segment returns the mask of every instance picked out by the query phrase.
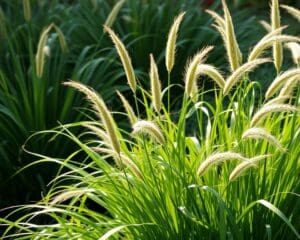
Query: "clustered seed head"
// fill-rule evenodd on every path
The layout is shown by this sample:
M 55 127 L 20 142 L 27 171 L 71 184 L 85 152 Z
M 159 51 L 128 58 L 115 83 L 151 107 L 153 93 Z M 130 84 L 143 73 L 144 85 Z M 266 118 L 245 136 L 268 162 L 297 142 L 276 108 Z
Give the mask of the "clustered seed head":
M 238 165 L 234 169 L 231 173 L 229 179 L 230 181 L 234 181 L 234 180 L 242 175 L 245 171 L 251 167 L 257 167 L 256 163 L 260 161 L 265 159 L 271 155 L 260 155 L 255 157 L 249 159 L 249 158 L 244 161 Z
M 240 79 L 243 76 L 248 72 L 252 71 L 253 69 L 259 65 L 271 61 L 268 59 L 257 59 L 252 61 L 251 61 L 244 64 L 237 69 L 226 79 L 223 91 L 224 95 L 227 95 L 232 88 Z
M 271 24 L 272 30 L 276 30 L 276 29 L 280 28 L 280 14 L 278 0 L 272 0 L 271 9 Z M 275 42 L 273 45 L 273 54 L 274 64 L 277 71 L 279 73 L 281 68 L 283 56 L 282 44 L 279 42 Z
M 180 24 L 183 19 L 185 12 L 182 13 L 175 19 L 173 24 L 170 29 L 167 42 L 166 49 L 166 67 L 168 72 L 170 73 L 174 65 L 175 60 L 176 44 L 177 36 Z
M 117 93 L 120 98 L 127 113 L 128 118 L 132 126 L 137 120 L 137 118 L 134 112 L 134 111 L 129 103 L 123 95 L 118 91 L 117 92 Z
M 104 24 L 106 26 L 111 28 L 114 23 L 117 16 L 121 8 L 125 2 L 125 0 L 121 0 L 117 2 L 108 16 Z
M 110 36 L 112 40 L 115 45 L 117 51 L 122 63 L 127 78 L 128 84 L 133 92 L 134 94 L 136 90 L 136 80 L 132 64 L 131 60 L 127 51 L 124 45 L 112 29 L 107 26 L 104 25 L 104 30 L 109 33 Z
M 282 85 L 290 80 L 291 81 L 298 81 L 298 79 L 300 76 L 300 68 L 294 68 L 296 69 L 291 69 L 287 71 L 276 77 L 272 83 L 267 90 L 265 94 L 265 98 L 267 99 L 273 96 Z M 292 84 L 291 82 L 288 84 Z
M 295 64 L 300 66 L 300 44 L 296 42 L 290 42 L 286 44 L 286 45 L 290 50 L 291 51 L 293 60 Z
M 153 104 L 155 111 L 159 113 L 161 109 L 161 83 L 160 83 L 158 71 L 157 66 L 154 60 L 154 58 L 152 54 L 150 54 L 150 72 L 149 72 L 151 84 L 151 88 L 152 98 Z
M 285 5 L 281 4 L 283 5 L 279 5 L 283 8 L 290 14 L 300 22 L 300 10 L 290 6 L 286 5 Z
M 276 138 L 272 135 L 265 129 L 263 128 L 259 128 L 255 127 L 253 128 L 248 129 L 243 133 L 242 138 L 243 139 L 261 139 L 265 140 L 269 142 L 275 146 L 282 151 L 286 151 L 285 150 Z
M 70 86 L 75 88 L 86 95 L 86 97 L 90 100 L 92 104 L 103 124 L 105 130 L 110 140 L 111 145 L 114 150 L 116 153 L 120 153 L 120 146 L 119 139 L 117 135 L 116 125 L 110 112 L 104 102 L 102 98 L 93 90 L 81 83 L 73 81 L 69 81 L 64 83 L 65 85 Z
M 233 152 L 224 152 L 222 153 L 216 153 L 209 156 L 201 163 L 197 171 L 197 175 L 200 176 L 201 176 L 213 165 L 224 161 L 231 160 L 235 159 L 236 160 L 244 161 L 246 159 L 241 154 Z
M 225 30 L 225 36 L 226 38 L 225 45 L 231 69 L 232 72 L 236 70 L 240 65 L 242 61 L 242 55 L 237 42 L 231 17 L 229 10 L 225 1 L 226 0 L 222 0 L 223 10 L 224 10 Z
M 154 139 L 161 144 L 164 144 L 165 142 L 165 138 L 160 128 L 154 123 L 150 121 L 144 120 L 139 120 L 132 126 L 133 130 L 132 134 L 134 134 L 145 133 L 149 135 Z
M 213 79 L 221 89 L 223 89 L 225 85 L 225 81 L 222 75 L 218 70 L 218 69 L 211 65 L 207 64 L 199 64 L 197 68 L 197 75 L 206 75 Z
M 252 127 L 256 126 L 270 114 L 276 112 L 283 112 L 287 111 L 298 112 L 300 111 L 297 107 L 292 106 L 288 104 L 267 104 L 269 105 L 264 105 L 252 118 L 250 125 Z
M 198 76 L 197 71 L 198 65 L 204 61 L 207 56 L 208 52 L 212 50 L 213 49 L 212 45 L 201 50 L 197 53 L 195 55 L 191 60 L 189 60 L 187 65 L 184 79 L 185 83 L 185 90 L 186 94 L 192 98 L 193 96 L 196 84 L 196 80 Z

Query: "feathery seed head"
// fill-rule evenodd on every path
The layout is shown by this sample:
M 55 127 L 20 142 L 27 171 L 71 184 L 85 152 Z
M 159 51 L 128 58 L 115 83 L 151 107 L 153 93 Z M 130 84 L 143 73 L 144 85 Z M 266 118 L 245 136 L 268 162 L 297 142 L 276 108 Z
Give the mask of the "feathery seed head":
M 233 181 L 240 176 L 248 169 L 251 167 L 257 167 L 256 163 L 264 159 L 265 159 L 271 155 L 259 155 L 261 156 L 252 157 L 254 158 L 247 159 L 243 162 L 236 166 L 234 169 L 231 173 L 229 179 L 229 181 Z
M 142 174 L 139 168 L 138 167 L 131 158 L 123 153 L 122 152 L 118 154 L 114 151 L 111 149 L 104 148 L 100 147 L 93 147 L 92 149 L 96 152 L 108 155 L 113 157 L 117 166 L 120 167 L 127 166 L 131 171 L 133 174 L 142 179 Z
M 298 79 L 300 76 L 300 68 L 295 68 L 287 71 L 276 77 L 272 83 L 267 90 L 265 94 L 265 98 L 267 99 L 274 95 L 281 86 L 285 83 L 290 80 L 293 81 L 298 81 Z
M 271 24 L 272 30 L 276 30 L 276 29 L 280 28 L 280 14 L 278 0 L 272 0 L 271 9 Z M 277 71 L 279 74 L 281 67 L 283 58 L 282 54 L 283 56 L 282 44 L 279 42 L 275 42 L 273 45 L 273 54 L 274 64 Z
M 253 116 L 251 121 L 250 126 L 253 127 L 257 125 L 263 120 L 270 114 L 276 112 L 283 112 L 288 111 L 295 112 L 299 112 L 300 110 L 299 108 L 292 106 L 288 104 L 274 104 L 270 105 L 265 105 Z
M 284 84 L 284 85 L 280 91 L 278 98 L 281 97 L 287 97 L 289 98 L 293 96 L 293 92 L 295 88 L 299 85 L 300 80 L 300 76 L 295 76 L 297 77 L 291 78 Z
M 83 127 L 87 128 L 92 131 L 93 135 L 94 134 L 101 139 L 102 139 L 105 145 L 110 148 L 112 147 L 111 145 L 111 141 L 107 133 L 102 129 L 95 125 L 91 124 L 83 124 Z
M 41 78 L 43 74 L 44 65 L 45 57 L 45 53 L 44 49 L 46 45 L 48 38 L 48 34 L 51 29 L 53 26 L 53 24 L 50 24 L 42 33 L 39 40 L 38 45 L 36 56 L 36 73 L 39 78 Z
M 115 33 L 112 29 L 107 26 L 104 25 L 104 31 L 108 32 L 109 35 L 115 45 L 117 51 L 122 63 L 123 67 L 124 68 L 128 83 L 134 94 L 136 90 L 136 80 L 130 57 L 125 47 L 122 42 Z
M 50 203 L 50 206 L 61 203 L 70 199 L 74 197 L 79 197 L 85 194 L 89 193 L 94 192 L 94 189 L 69 189 L 67 190 L 62 192 L 58 194 L 54 197 Z
M 273 31 L 272 31 L 266 35 L 255 45 L 251 51 L 248 56 L 248 61 L 251 61 L 258 58 L 264 53 L 266 49 L 273 45 L 274 43 L 279 42 L 288 42 L 292 41 L 299 42 L 300 40 L 298 37 L 291 36 L 287 35 L 279 35 L 279 33 L 286 27 L 282 27 Z
M 159 78 L 158 70 L 152 54 L 150 54 L 150 72 L 149 72 L 151 84 L 151 90 L 153 103 L 154 109 L 155 109 L 157 113 L 159 113 L 161 109 L 161 84 Z
M 279 5 L 283 8 L 290 14 L 300 22 L 300 10 L 290 6 L 286 5 L 285 5 L 281 4 L 283 5 Z
M 264 27 L 267 32 L 271 32 L 272 30 L 272 26 L 267 22 L 263 20 L 259 21 L 259 23 Z
M 226 4 L 225 0 L 222 0 L 223 10 L 224 10 L 225 28 L 225 36 L 226 38 L 225 45 L 231 69 L 232 72 L 236 70 L 240 65 L 242 61 L 242 55 L 237 42 L 231 17 L 229 10 Z
M 131 106 L 124 96 L 118 91 L 117 92 L 117 93 L 120 98 L 127 113 L 129 120 L 132 126 L 137 120 L 137 118 Z
M 166 48 L 166 58 L 165 56 L 166 62 L 166 67 L 168 72 L 170 73 L 174 65 L 175 60 L 176 44 L 177 36 L 179 28 L 179 26 L 185 14 L 185 12 L 182 13 L 175 19 L 173 24 L 170 29 L 168 36 L 168 38 Z
M 278 148 L 282 151 L 286 151 L 285 150 L 276 138 L 267 131 L 266 129 L 262 128 L 257 128 L 255 127 L 253 128 L 248 129 L 243 133 L 242 138 L 243 139 L 262 139 L 267 141 L 272 144 Z
M 293 60 L 296 65 L 300 66 L 300 44 L 296 42 L 290 42 L 286 44 L 286 47 L 288 47 L 292 54 L 292 56 Z
M 211 15 L 217 24 L 221 29 L 225 29 L 225 20 L 217 13 L 208 9 L 207 8 L 206 12 Z
M 154 139 L 161 144 L 164 144 L 165 142 L 165 138 L 161 130 L 157 125 L 150 121 L 144 120 L 140 120 L 133 124 L 133 130 L 132 134 L 135 134 L 144 133 L 149 135 Z
M 204 60 L 207 56 L 208 52 L 212 50 L 213 49 L 212 45 L 201 50 L 196 54 L 194 56 L 188 63 L 186 67 L 186 71 L 184 79 L 185 83 L 185 92 L 186 92 L 188 96 L 193 97 L 193 91 L 196 84 L 197 74 L 197 68 L 200 63 L 204 61 Z
M 280 96 L 279 94 L 279 96 L 272 99 L 265 103 L 264 106 L 276 104 L 281 104 L 286 102 L 291 96 L 287 95 L 284 95 Z
M 197 171 L 197 175 L 200 176 L 201 176 L 213 165 L 224 161 L 231 160 L 235 159 L 236 160 L 244 161 L 246 158 L 241 155 L 241 154 L 233 152 L 225 152 L 221 153 L 216 153 L 211 155 L 206 158 L 206 160 L 201 163 Z
M 58 36 L 59 41 L 61 49 L 63 53 L 67 53 L 69 51 L 68 48 L 67 43 L 65 39 L 64 35 L 60 28 L 54 24 L 53 26 Z
M 93 106 L 102 122 L 105 130 L 110 140 L 111 145 L 114 150 L 116 153 L 120 153 L 120 146 L 119 139 L 117 135 L 117 132 L 116 125 L 110 112 L 105 104 L 103 100 L 95 91 L 81 83 L 73 81 L 68 81 L 70 82 L 65 82 L 64 85 L 70 86 L 76 89 L 85 94 L 88 99 L 93 105 Z
M 246 63 L 241 66 L 237 69 L 229 76 L 225 82 L 225 84 L 223 90 L 224 95 L 227 95 L 234 85 L 239 81 L 242 76 L 248 72 L 249 72 L 259 65 L 270 61 L 271 60 L 266 58 L 264 59 L 257 59 Z
M 201 64 L 197 66 L 197 75 L 206 75 L 213 79 L 221 89 L 223 89 L 225 85 L 225 81 L 222 75 L 214 66 L 206 64 Z
M 108 16 L 104 24 L 106 26 L 111 28 L 114 23 L 117 16 L 122 6 L 125 2 L 125 0 L 121 0 L 117 2 L 114 6 L 112 10 Z

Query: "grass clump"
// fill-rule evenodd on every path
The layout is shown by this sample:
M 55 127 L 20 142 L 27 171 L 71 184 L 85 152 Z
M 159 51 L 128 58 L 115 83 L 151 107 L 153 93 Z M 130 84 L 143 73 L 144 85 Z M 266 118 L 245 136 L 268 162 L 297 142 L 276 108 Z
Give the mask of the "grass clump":
M 54 179 L 50 190 L 39 203 L 18 208 L 1 221 L 7 226 L 4 236 L 19 239 L 162 239 L 300 239 L 299 226 L 300 219 L 299 196 L 300 185 L 298 179 L 300 169 L 299 160 L 300 123 L 299 110 L 300 90 L 291 91 L 286 103 L 270 102 L 269 96 L 283 97 L 277 91 L 285 83 L 294 78 L 298 71 L 289 69 L 279 74 L 273 82 L 281 84 L 277 87 L 270 86 L 272 94 L 263 95 L 258 83 L 252 81 L 250 71 L 259 71 L 262 64 L 269 64 L 269 59 L 256 57 L 246 62 L 242 62 L 229 11 L 224 0 L 222 1 L 225 12 L 225 19 L 213 13 L 224 41 L 228 57 L 229 67 L 228 73 L 221 73 L 210 63 L 202 63 L 213 49 L 206 46 L 186 64 L 187 68 L 181 88 L 183 96 L 179 113 L 175 115 L 170 105 L 170 92 L 174 89 L 172 84 L 161 89 L 154 57 L 150 58 L 150 79 L 152 87 L 149 91 L 137 83 L 133 90 L 136 106 L 132 107 L 123 95 L 119 94 L 126 112 L 110 112 L 101 96 L 84 84 L 73 81 L 65 84 L 82 92 L 91 104 L 98 119 L 63 126 L 60 133 L 74 141 L 78 145 L 79 149 L 64 160 L 35 154 L 41 158 L 40 162 L 55 162 L 68 171 Z M 276 38 L 270 37 L 264 38 L 265 46 L 271 47 L 284 41 L 299 40 L 297 37 L 283 36 L 276 25 Z M 196 80 L 206 74 L 215 81 L 215 88 L 202 92 L 203 87 Z M 132 129 L 124 130 L 119 127 L 114 119 L 123 115 L 128 116 Z M 72 134 L 70 127 L 80 125 L 89 129 L 85 134 L 77 136 Z M 126 52 L 121 42 L 110 29 L 106 28 L 114 40 L 119 52 Z M 167 54 L 166 69 L 170 83 L 173 64 Z M 24 216 L 15 221 L 10 220 L 13 215 L 24 211 Z M 279 72 L 279 61 L 274 60 L 274 72 Z M 46 224 L 36 223 L 46 216 L 49 218 Z M 212 101 L 205 100 L 207 94 L 214 96 Z M 126 72 L 129 85 L 132 76 Z M 172 41 L 172 49 L 176 48 L 176 42 Z M 125 66 L 129 61 L 122 60 Z M 84 158 L 84 163 L 77 160 Z M 125 72 L 130 69 L 124 66 Z M 178 24 L 178 17 L 174 24 Z

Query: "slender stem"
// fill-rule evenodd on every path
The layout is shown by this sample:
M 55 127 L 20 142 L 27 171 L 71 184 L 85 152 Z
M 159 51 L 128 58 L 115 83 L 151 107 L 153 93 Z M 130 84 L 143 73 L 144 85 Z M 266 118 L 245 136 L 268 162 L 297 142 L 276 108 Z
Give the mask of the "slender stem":
M 169 115 L 170 113 L 170 72 L 168 72 L 168 80 L 167 85 L 168 89 L 167 94 L 167 108 Z

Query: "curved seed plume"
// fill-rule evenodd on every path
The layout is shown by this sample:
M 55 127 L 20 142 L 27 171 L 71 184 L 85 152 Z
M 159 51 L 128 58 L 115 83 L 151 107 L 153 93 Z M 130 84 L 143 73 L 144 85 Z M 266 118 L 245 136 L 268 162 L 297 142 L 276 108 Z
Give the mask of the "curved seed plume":
M 225 85 L 225 81 L 222 75 L 214 66 L 206 64 L 199 64 L 197 68 L 197 75 L 206 75 L 213 79 L 217 84 L 219 87 L 223 89 Z
M 154 108 L 157 113 L 159 113 L 161 109 L 161 84 L 159 78 L 158 70 L 152 54 L 150 54 L 150 72 L 149 72 L 151 84 L 151 91 L 153 103 Z
M 265 98 L 267 99 L 274 95 L 281 86 L 285 83 L 291 79 L 293 81 L 297 81 L 297 80 L 300 76 L 300 68 L 294 68 L 296 69 L 291 69 L 287 71 L 286 71 L 274 79 L 274 80 L 267 90 L 265 94 Z
M 279 96 L 272 99 L 264 104 L 264 106 L 266 106 L 276 104 L 281 104 L 285 103 L 288 99 L 290 99 L 291 96 L 287 95 L 284 95 L 280 96 L 279 94 Z
M 299 112 L 300 110 L 296 107 L 292 106 L 288 104 L 275 104 L 271 105 L 266 105 L 261 108 L 253 117 L 251 121 L 250 126 L 253 127 L 257 125 L 263 120 L 270 114 L 276 112 L 286 112 L 284 111 Z
M 231 17 L 229 10 L 226 4 L 225 0 L 222 0 L 223 10 L 224 10 L 225 28 L 225 32 L 226 40 L 225 45 L 227 52 L 228 58 L 232 72 L 236 70 L 240 65 L 242 61 L 242 55 L 237 42 Z
M 234 169 L 231 173 L 229 179 L 229 181 L 233 181 L 237 178 L 241 176 L 245 171 L 251 167 L 257 167 L 256 163 L 269 157 L 271 155 L 260 155 L 246 160 L 238 165 Z
M 286 149 L 284 149 L 277 139 L 265 129 L 263 128 L 257 128 L 256 127 L 248 129 L 243 133 L 242 138 L 243 139 L 262 139 L 267 141 L 278 148 L 281 151 L 286 151 Z
M 207 8 L 206 12 L 211 15 L 217 24 L 220 28 L 225 29 L 225 21 L 220 15 L 215 12 L 208 9 Z
M 210 10 L 206 10 L 207 13 L 211 15 L 214 20 L 215 20 L 216 24 L 211 25 L 216 28 L 216 29 L 220 34 L 224 43 L 226 43 L 225 25 L 225 21 L 220 15 L 215 12 Z
M 123 95 L 118 91 L 117 92 L 118 96 L 119 96 L 126 111 L 128 116 L 128 118 L 132 126 L 137 120 L 138 120 L 134 112 L 134 111 L 129 103 Z
M 204 48 L 197 53 L 191 60 L 189 60 L 187 65 L 184 79 L 185 83 L 185 92 L 186 92 L 188 96 L 193 97 L 193 92 L 195 85 L 196 80 L 198 75 L 197 74 L 197 68 L 200 63 L 204 61 L 204 60 L 207 56 L 208 52 L 212 50 L 214 48 L 211 46 L 207 46 L 209 47 Z
M 93 107 L 96 111 L 98 116 L 101 120 L 103 124 L 105 130 L 110 140 L 110 142 L 115 152 L 119 154 L 120 152 L 120 146 L 119 139 L 117 134 L 116 125 L 110 112 L 104 102 L 102 98 L 93 90 L 89 88 L 81 83 L 73 81 L 68 81 L 70 82 L 65 82 L 64 85 L 73 87 L 74 88 L 85 94 L 88 99 L 93 105 Z
M 300 40 L 300 38 L 292 36 L 284 35 L 277 35 L 279 36 L 274 36 L 270 38 L 269 38 L 265 41 L 260 42 L 254 46 L 254 47 L 250 54 L 249 53 L 248 61 L 251 61 L 258 58 L 264 53 L 267 48 L 271 47 L 274 43 L 279 42 L 292 42 L 290 41 L 299 42 Z
M 44 65 L 45 57 L 45 53 L 44 48 L 46 45 L 48 37 L 48 34 L 51 29 L 53 26 L 53 24 L 50 24 L 42 33 L 39 40 L 38 45 L 36 56 L 35 55 L 36 61 L 36 73 L 39 78 L 41 78 L 43 74 Z
M 272 30 L 272 26 L 267 22 L 263 20 L 259 21 L 259 23 L 264 27 L 267 32 L 271 32 Z
M 182 13 L 175 19 L 173 24 L 170 29 L 168 36 L 168 38 L 166 48 L 166 59 L 165 57 L 166 63 L 166 67 L 168 72 L 170 73 L 174 65 L 175 58 L 176 46 L 177 35 L 179 28 L 181 22 L 185 14 L 185 12 Z
M 257 59 L 246 63 L 241 66 L 237 69 L 226 79 L 225 84 L 223 91 L 224 95 L 227 95 L 231 89 L 240 79 L 243 76 L 248 72 L 252 71 L 253 69 L 259 65 L 270 61 L 270 59 L 266 59 Z
M 51 207 L 52 206 L 58 204 L 59 204 L 70 199 L 74 197 L 79 197 L 88 193 L 94 192 L 96 190 L 92 189 L 86 189 L 82 188 L 84 189 L 68 189 L 60 193 L 53 197 L 52 201 L 49 203 Z
M 58 36 L 59 41 L 61 49 L 63 53 L 67 53 L 69 51 L 68 49 L 66 40 L 64 35 L 60 28 L 54 24 L 53 25 L 53 26 Z
M 286 10 L 289 14 L 294 17 L 300 22 L 300 10 L 290 6 L 281 4 L 280 6 Z
M 300 38 L 292 36 L 286 35 L 278 35 L 280 34 L 282 30 L 286 28 L 286 26 L 284 26 L 270 32 L 266 35 L 255 45 L 251 51 L 248 56 L 248 61 L 251 61 L 258 58 L 263 54 L 265 50 L 271 46 L 276 42 L 292 42 L 290 41 L 299 42 L 300 40 Z
M 113 150 L 105 148 L 97 147 L 93 147 L 92 149 L 96 152 L 106 154 L 114 158 L 115 161 L 119 168 L 120 167 L 125 166 L 129 168 L 134 175 L 142 179 L 143 177 L 143 176 L 139 168 L 130 157 L 129 157 L 123 153 L 117 154 Z
M 120 40 L 112 29 L 106 26 L 104 26 L 104 30 L 109 33 L 110 37 L 115 45 L 117 51 L 120 58 L 127 77 L 128 84 L 133 92 L 134 94 L 136 90 L 136 80 L 131 60 L 127 51 L 121 40 Z
M 291 78 L 285 83 L 280 92 L 278 97 L 282 97 L 287 96 L 289 98 L 293 96 L 293 92 L 296 87 L 296 85 L 297 87 L 300 81 L 300 76 L 296 76 L 295 78 Z
M 108 16 L 104 24 L 106 26 L 111 28 L 114 23 L 117 16 L 121 8 L 125 2 L 125 0 L 121 0 L 117 2 L 114 6 L 112 10 Z
M 207 157 L 206 160 L 201 163 L 197 171 L 197 175 L 200 176 L 201 176 L 213 165 L 224 161 L 231 160 L 235 159 L 236 160 L 244 161 L 246 158 L 241 155 L 241 154 L 233 152 L 222 152 L 224 153 L 219 153 L 213 154 Z
M 161 130 L 157 125 L 150 121 L 144 120 L 139 120 L 131 127 L 133 127 L 133 131 L 132 134 L 135 134 L 144 133 L 149 135 L 154 139 L 161 144 L 164 144 L 165 142 L 165 138 Z
M 82 126 L 86 128 L 87 128 L 92 131 L 92 133 L 96 135 L 98 137 L 103 140 L 104 143 L 107 147 L 111 148 L 111 141 L 107 133 L 102 129 L 95 125 L 91 124 L 83 124 Z
M 295 42 L 290 42 L 286 44 L 286 46 L 291 52 L 293 60 L 295 64 L 300 66 L 300 44 Z
M 280 14 L 278 0 L 272 0 L 271 9 L 271 24 L 272 30 L 276 30 L 276 29 L 280 28 Z M 273 58 L 275 67 L 277 71 L 277 73 L 279 73 L 281 68 L 283 56 L 282 44 L 279 42 L 275 42 L 273 45 Z

